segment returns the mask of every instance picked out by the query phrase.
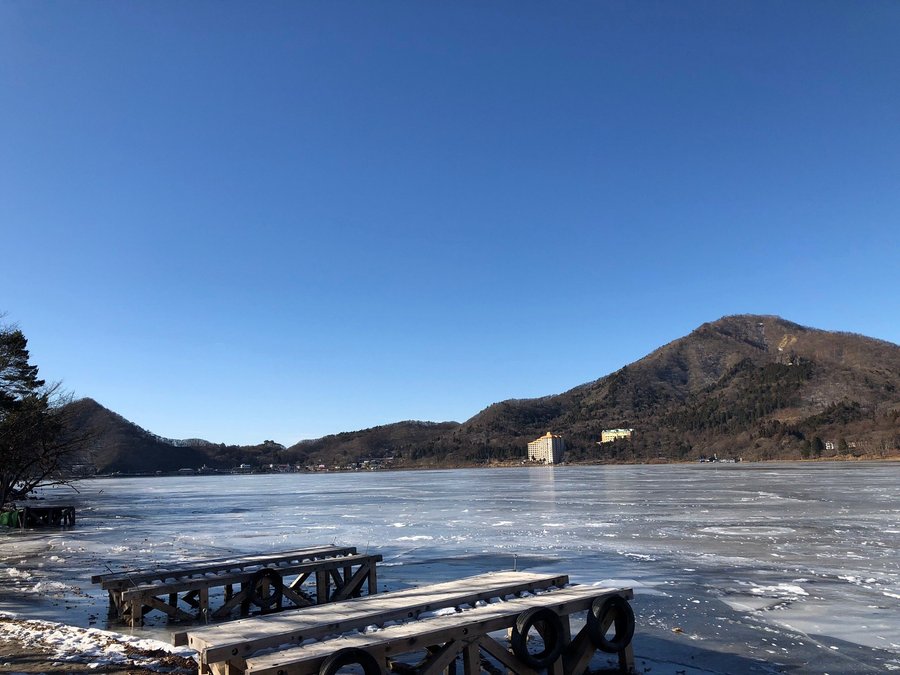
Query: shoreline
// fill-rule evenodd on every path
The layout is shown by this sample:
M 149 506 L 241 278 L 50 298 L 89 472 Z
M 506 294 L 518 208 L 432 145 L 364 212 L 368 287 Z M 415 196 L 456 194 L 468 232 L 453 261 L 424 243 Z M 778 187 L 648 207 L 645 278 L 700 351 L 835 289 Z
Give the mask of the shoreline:
M 312 471 L 256 471 L 240 472 L 222 471 L 182 474 L 177 472 L 97 474 L 78 478 L 72 481 L 73 485 L 81 480 L 143 478 L 170 478 L 174 477 L 201 478 L 212 478 L 230 476 L 354 474 L 475 469 L 608 466 L 637 467 L 643 466 L 736 465 L 807 464 L 820 464 L 891 463 L 900 462 L 900 449 L 887 456 L 863 455 L 842 455 L 813 458 L 781 458 L 729 461 L 676 460 L 665 458 L 657 458 L 642 462 L 610 461 L 564 461 L 550 465 L 539 462 L 531 462 L 519 459 L 507 460 L 493 460 L 488 463 L 433 464 L 423 465 L 403 465 L 377 469 L 327 469 Z

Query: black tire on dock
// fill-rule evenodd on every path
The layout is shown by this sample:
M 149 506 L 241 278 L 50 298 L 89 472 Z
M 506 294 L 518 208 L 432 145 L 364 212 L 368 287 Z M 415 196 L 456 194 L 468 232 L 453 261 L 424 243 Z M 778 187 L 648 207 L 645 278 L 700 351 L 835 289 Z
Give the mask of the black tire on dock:
M 281 576 L 276 570 L 269 568 L 263 568 L 252 574 L 248 582 L 250 590 L 250 602 L 260 608 L 263 613 L 282 609 L 283 591 L 283 581 Z M 268 592 L 263 595 L 263 580 L 268 580 Z
M 603 599 L 599 598 L 593 602 L 587 617 L 588 636 L 595 647 L 606 653 L 618 653 L 627 647 L 633 638 L 635 627 L 635 620 L 634 613 L 628 601 L 619 595 L 614 595 Z M 602 626 L 613 622 L 616 632 L 612 638 L 607 638 Z
M 361 666 L 365 675 L 382 675 L 382 670 L 376 659 L 370 654 L 362 649 L 354 648 L 346 648 L 338 651 L 328 657 L 323 661 L 319 670 L 319 675 L 336 675 L 342 667 L 353 665 Z
M 547 668 L 558 659 L 564 648 L 564 627 L 561 619 L 557 613 L 546 607 L 539 607 L 524 611 L 518 616 L 510 638 L 513 653 L 524 663 L 535 670 L 541 670 Z M 544 644 L 544 649 L 537 653 L 532 654 L 528 649 L 527 641 L 529 632 L 532 628 L 536 628 L 542 637 Z

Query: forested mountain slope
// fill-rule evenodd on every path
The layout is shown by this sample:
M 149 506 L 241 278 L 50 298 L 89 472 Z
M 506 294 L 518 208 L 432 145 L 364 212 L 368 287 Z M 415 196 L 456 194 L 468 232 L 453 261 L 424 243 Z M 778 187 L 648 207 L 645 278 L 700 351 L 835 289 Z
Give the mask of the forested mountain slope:
M 243 446 L 216 444 L 200 439 L 175 440 L 162 438 L 144 429 L 89 398 L 84 398 L 69 404 L 66 417 L 77 433 L 87 438 L 89 456 L 93 462 L 93 470 L 102 473 L 122 472 L 127 474 L 177 471 L 182 468 L 198 469 L 204 466 L 225 470 L 244 463 L 259 464 L 280 463 L 288 461 L 284 447 L 270 441 L 252 446 Z
M 898 417 L 900 409 L 900 346 L 852 334 L 829 332 L 803 327 L 774 316 L 730 316 L 708 324 L 609 375 L 556 396 L 526 400 L 510 400 L 490 406 L 435 445 L 436 450 L 471 457 L 510 456 L 522 451 L 525 443 L 549 429 L 564 436 L 570 449 L 569 458 L 628 460 L 656 458 L 686 459 L 714 453 L 754 458 L 792 458 L 825 453 L 824 442 L 833 441 L 836 449 L 853 449 L 876 455 L 900 444 Z M 597 446 L 602 428 L 634 428 L 633 440 Z
M 206 465 L 225 468 L 244 462 L 342 466 L 368 459 L 394 457 L 395 466 L 449 466 L 523 459 L 527 442 L 550 430 L 565 437 L 568 461 L 622 461 L 687 460 L 710 455 L 764 459 L 851 455 L 877 457 L 896 453 L 900 447 L 900 346 L 854 334 L 831 332 L 804 327 L 773 316 L 739 315 L 708 323 L 613 373 L 554 396 L 531 399 L 512 399 L 491 405 L 464 423 L 403 422 L 300 442 L 286 449 L 271 443 L 248 447 L 165 441 L 87 399 L 73 404 L 83 406 L 82 422 L 95 431 L 97 465 L 100 470 L 169 470 Z M 601 429 L 634 428 L 633 439 L 599 445 Z

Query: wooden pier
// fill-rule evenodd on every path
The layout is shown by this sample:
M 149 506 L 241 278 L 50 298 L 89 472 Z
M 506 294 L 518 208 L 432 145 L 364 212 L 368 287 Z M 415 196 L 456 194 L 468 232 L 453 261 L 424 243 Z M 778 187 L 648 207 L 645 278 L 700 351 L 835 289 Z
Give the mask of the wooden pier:
M 71 526 L 75 524 L 75 508 L 71 506 L 26 506 L 5 511 L 0 514 L 0 524 L 23 529 L 42 527 L 58 527 Z
M 168 615 L 169 619 L 187 621 L 225 619 L 238 609 L 244 617 L 255 607 L 262 613 L 339 601 L 360 596 L 365 586 L 370 595 L 377 592 L 376 563 L 381 561 L 381 555 L 359 555 L 354 547 L 321 546 L 313 548 L 271 554 L 206 560 L 175 568 L 145 569 L 94 576 L 92 582 L 100 585 L 109 595 L 110 615 L 138 627 L 148 612 L 156 610 Z
M 355 665 L 367 675 L 395 672 L 420 675 L 456 672 L 456 662 L 461 661 L 465 675 L 479 674 L 486 663 L 492 663 L 488 672 L 497 672 L 497 666 L 517 675 L 535 675 L 541 671 L 557 675 L 581 675 L 597 650 L 618 655 L 618 672 L 633 673 L 634 661 L 631 643 L 635 620 L 628 601 L 633 597 L 631 589 L 566 586 L 569 577 L 518 572 L 504 572 L 471 577 L 434 585 L 391 592 L 267 616 L 256 617 L 174 634 L 175 645 L 188 645 L 198 652 L 201 672 L 216 675 L 333 675 L 345 666 Z M 570 616 L 586 612 L 586 623 L 573 639 Z M 497 635 L 498 631 L 510 635 L 509 644 Z

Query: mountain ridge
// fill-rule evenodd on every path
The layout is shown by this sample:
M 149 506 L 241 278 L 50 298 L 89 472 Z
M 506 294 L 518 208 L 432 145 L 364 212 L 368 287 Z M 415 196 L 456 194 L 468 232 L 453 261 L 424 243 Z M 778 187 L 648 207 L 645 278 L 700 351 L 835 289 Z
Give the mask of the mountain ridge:
M 881 456 L 895 452 L 900 444 L 900 347 L 890 342 L 852 333 L 812 329 L 774 315 L 729 315 L 705 324 L 611 373 L 558 394 L 528 399 L 509 399 L 492 404 L 462 423 L 406 421 L 301 441 L 287 448 L 268 442 L 255 446 L 191 445 L 185 440 L 183 459 L 218 467 L 266 461 L 349 466 L 365 459 L 392 457 L 402 466 L 452 466 L 514 461 L 524 457 L 526 443 L 550 430 L 566 437 L 569 461 L 682 461 L 712 454 L 736 454 L 749 459 L 792 459 L 834 456 L 840 453 Z M 170 452 L 156 444 L 153 452 L 146 435 L 165 445 L 165 441 L 143 429 L 144 435 L 124 434 L 120 423 L 117 427 L 122 440 L 140 438 L 145 455 L 157 453 L 168 468 L 174 460 Z M 130 453 L 120 442 L 117 453 L 108 441 L 100 468 L 127 466 Z M 635 428 L 633 439 L 598 445 L 602 428 Z

